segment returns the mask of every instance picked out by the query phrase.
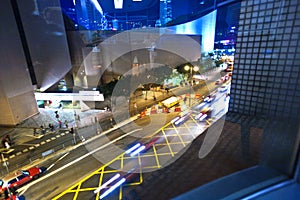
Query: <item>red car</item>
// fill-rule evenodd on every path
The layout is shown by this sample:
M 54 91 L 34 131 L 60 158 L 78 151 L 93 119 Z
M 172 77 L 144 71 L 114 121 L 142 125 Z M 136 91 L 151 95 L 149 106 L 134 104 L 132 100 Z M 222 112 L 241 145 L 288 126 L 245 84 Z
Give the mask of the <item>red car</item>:
M 4 193 L 7 189 L 7 188 L 12 189 L 16 189 L 21 186 L 27 183 L 36 178 L 37 178 L 46 171 L 46 168 L 44 167 L 32 167 L 26 170 L 21 170 L 13 174 L 11 174 L 7 176 L 0 180 L 0 193 Z
M 12 194 L 14 193 L 10 194 L 7 192 L 6 194 L 2 193 L 4 194 L 0 194 L 0 200 L 25 200 L 25 197 L 23 196 L 19 196 L 16 194 Z

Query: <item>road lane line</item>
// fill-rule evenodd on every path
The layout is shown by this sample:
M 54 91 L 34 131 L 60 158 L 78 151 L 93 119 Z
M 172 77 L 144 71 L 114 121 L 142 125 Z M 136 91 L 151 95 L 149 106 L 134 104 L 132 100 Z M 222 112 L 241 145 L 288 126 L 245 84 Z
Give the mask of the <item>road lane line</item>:
M 69 152 L 68 152 L 65 154 L 56 161 L 51 165 L 46 169 L 49 170 L 58 162 L 68 155 L 69 155 Z
M 157 167 L 160 168 L 160 165 L 157 153 L 156 151 L 155 144 L 153 144 L 153 147 L 152 145 L 154 153 L 157 164 Z
M 172 124 L 174 128 L 176 133 L 184 147 L 186 146 L 181 136 L 178 131 L 174 125 L 175 124 Z
M 172 157 L 174 157 L 174 152 L 173 152 L 168 140 L 168 138 L 164 130 L 162 130 L 163 135 L 167 145 L 171 153 Z
M 108 143 L 104 144 L 104 145 L 99 147 L 88 153 L 80 157 L 65 165 L 58 169 L 54 170 L 54 171 L 47 174 L 38 179 L 37 179 L 21 188 L 20 189 L 20 194 L 22 194 L 30 187 L 36 184 L 37 183 L 42 181 L 65 169 L 87 157 L 93 154 L 98 151 L 103 149 L 119 140 L 120 140 L 129 135 L 137 131 L 143 130 L 141 127 L 140 129 L 136 129 L 121 136 L 113 140 Z

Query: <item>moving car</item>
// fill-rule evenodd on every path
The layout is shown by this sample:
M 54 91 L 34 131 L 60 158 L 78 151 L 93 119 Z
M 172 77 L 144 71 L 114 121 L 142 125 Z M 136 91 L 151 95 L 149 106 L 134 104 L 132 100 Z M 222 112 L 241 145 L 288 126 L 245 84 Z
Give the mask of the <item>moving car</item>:
M 189 119 L 191 114 L 189 110 L 184 110 L 186 111 L 181 112 L 176 118 L 171 121 L 175 126 L 179 126 Z
M 210 118 L 211 117 L 212 109 L 211 107 L 207 107 L 203 109 L 202 109 L 200 113 L 199 114 L 195 116 L 195 119 L 201 122 L 201 121 L 205 121 L 205 120 Z
M 216 97 L 216 95 L 214 94 L 210 95 L 209 95 L 204 98 L 203 101 L 207 103 L 211 103 Z
M 230 86 L 224 85 L 220 87 L 219 86 L 218 91 L 222 93 L 227 91 L 229 87 Z
M 41 175 L 46 171 L 46 167 L 39 167 L 35 166 L 25 170 L 21 170 L 13 174 L 11 174 L 7 176 L 0 180 L 0 193 L 4 193 L 7 189 L 14 190 L 23 185 L 31 181 L 36 178 L 37 178 Z

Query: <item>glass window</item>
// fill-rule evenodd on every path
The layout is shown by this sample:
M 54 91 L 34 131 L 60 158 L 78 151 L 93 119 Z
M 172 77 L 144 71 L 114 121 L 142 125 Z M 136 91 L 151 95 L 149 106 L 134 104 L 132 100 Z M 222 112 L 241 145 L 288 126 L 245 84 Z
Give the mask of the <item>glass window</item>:
M 300 93 L 299 82 L 299 40 L 300 26 L 298 1 L 260 0 L 224 1 L 218 0 L 214 6 L 212 1 L 155 1 L 151 0 L 135 1 L 123 1 L 123 8 L 116 9 L 113 4 L 103 0 L 95 1 L 34 0 L 33 9 L 28 13 L 28 1 L 1 1 L 0 6 L 5 12 L 1 12 L 0 19 L 10 37 L 1 32 L 1 38 L 11 39 L 2 46 L 1 57 L 2 76 L 14 74 L 11 68 L 21 69 L 27 81 L 29 90 L 23 91 L 21 86 L 11 90 L 7 83 L 19 81 L 11 78 L 0 82 L 0 96 L 14 97 L 9 104 L 30 107 L 35 98 L 25 103 L 14 99 L 25 94 L 33 98 L 35 92 L 51 92 L 56 89 L 57 82 L 63 78 L 74 91 L 96 90 L 105 93 L 105 102 L 94 103 L 95 109 L 103 110 L 102 104 L 112 105 L 122 99 L 129 107 L 121 118 L 131 119 L 131 116 L 138 116 L 137 123 L 131 123 L 144 128 L 125 127 L 126 133 L 139 133 L 142 128 L 144 134 L 166 114 L 166 125 L 159 128 L 164 143 L 160 143 L 139 155 L 140 163 L 152 162 L 156 164 L 141 169 L 142 180 L 150 184 L 151 176 L 157 178 L 160 191 L 142 183 L 137 186 L 119 187 L 120 195 L 142 195 L 142 191 L 155 200 L 154 192 L 159 193 L 165 185 L 177 196 L 196 187 L 215 182 L 221 184 L 224 179 L 237 176 L 246 177 L 242 181 L 248 184 L 249 193 L 261 190 L 262 183 L 276 184 L 275 180 L 290 180 L 294 175 L 296 159 L 299 144 L 297 140 L 300 115 L 299 100 Z M 196 94 L 202 94 L 207 88 L 197 89 L 198 85 L 192 81 L 193 75 L 180 69 L 189 62 L 199 65 L 202 78 L 208 78 L 217 89 L 213 74 L 225 76 L 227 70 L 212 66 L 212 63 L 224 62 L 215 58 L 223 54 L 233 55 L 235 59 L 230 92 L 218 93 L 222 98 L 216 100 L 229 102 L 228 116 L 224 115 L 225 123 L 211 152 L 204 158 L 200 158 L 198 153 L 212 134 L 208 131 L 216 131 L 220 116 L 208 117 L 207 121 L 200 122 L 194 119 L 197 113 L 190 104 L 197 104 L 199 99 L 190 98 L 189 106 L 181 97 L 188 94 L 189 81 L 181 81 L 184 77 L 191 78 L 191 82 Z M 168 121 L 175 112 L 154 114 L 149 109 L 158 107 L 157 103 L 172 94 L 177 95 L 181 102 L 176 109 L 186 109 L 192 113 L 184 125 L 175 127 Z M 80 177 L 90 177 L 88 184 L 81 182 L 71 189 L 65 188 L 69 196 L 81 197 L 100 186 L 114 170 L 104 168 L 93 175 L 80 173 Z M 166 92 L 142 85 L 141 96 L 137 96 L 129 91 L 137 81 L 154 81 L 152 73 L 156 75 L 157 65 L 167 65 L 174 73 L 170 75 L 160 74 L 156 79 L 158 86 L 173 88 Z M 240 178 L 233 178 L 224 185 L 220 185 L 213 190 L 217 194 L 221 190 L 234 191 L 239 195 L 248 189 L 241 189 Z M 169 162 L 171 166 L 168 170 L 159 162 L 170 154 L 164 150 L 171 150 L 170 157 L 178 158 L 178 146 L 186 146 L 192 144 L 180 159 Z M 134 81 L 125 81 L 128 88 L 116 95 L 118 83 L 126 76 L 134 77 Z M 25 169 L 21 175 L 9 182 L 11 184 L 30 175 Z M 126 147 L 131 145 L 132 137 L 127 137 L 119 143 Z M 116 161 L 122 165 L 132 158 L 123 155 Z M 196 138 L 194 135 L 199 127 L 207 130 Z M 140 113 L 146 109 L 152 116 L 143 118 Z M 18 114 L 12 121 L 27 113 L 16 108 Z M 188 186 L 187 190 L 179 190 L 178 185 L 174 186 L 176 182 L 183 182 L 180 188 Z M 97 128 L 94 122 L 90 129 L 106 129 L 106 124 Z M 181 166 L 182 173 L 167 173 Z M 80 110 L 90 104 L 85 105 L 77 102 L 76 109 Z M 158 120 L 152 120 L 148 127 L 144 127 L 144 122 L 151 118 Z M 95 183 L 89 190 L 80 186 Z M 111 129 L 107 126 L 107 131 L 123 132 L 119 129 Z M 55 186 L 49 185 L 48 191 L 56 191 Z M 89 171 L 98 170 L 99 165 L 93 169 L 92 162 Z M 146 143 L 149 138 L 143 136 L 141 141 Z M 175 196 L 164 196 L 163 199 L 171 199 Z M 109 161 L 98 161 L 105 166 Z M 36 17 L 39 21 L 37 25 L 32 19 Z M 86 150 L 92 149 L 86 143 Z M 253 175 L 241 176 L 248 172 Z M 151 167 L 155 172 L 147 172 Z M 24 65 L 32 69 L 25 70 Z M 266 181 L 270 176 L 273 181 Z M 114 155 L 110 152 L 104 156 Z M 196 42 L 196 47 L 193 52 L 193 46 Z M 185 141 L 186 137 L 193 139 Z M 239 199 L 249 194 L 243 194 Z M 7 90 L 12 93 L 6 95 Z M 130 105 L 136 109 L 132 111 Z M 153 154 L 153 159 L 148 156 Z M 187 158 L 186 162 L 180 163 Z
M 18 181 L 15 177 L 13 180 L 12 178 L 9 182 L 8 180 L 8 185 L 14 184 L 14 183 Z
M 17 178 L 19 181 L 29 176 L 27 175 L 23 174 L 17 177 Z

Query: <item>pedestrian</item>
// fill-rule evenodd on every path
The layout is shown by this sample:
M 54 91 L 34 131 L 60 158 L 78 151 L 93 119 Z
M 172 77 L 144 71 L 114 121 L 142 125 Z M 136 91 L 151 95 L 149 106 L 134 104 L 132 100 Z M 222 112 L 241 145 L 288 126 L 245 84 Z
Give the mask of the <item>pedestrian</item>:
M 43 125 L 40 126 L 41 132 L 41 134 L 45 134 L 45 129 Z
M 114 119 L 110 118 L 110 124 L 112 128 L 114 126 L 113 121 L 113 120 Z
M 53 133 L 54 129 L 54 125 L 51 123 L 49 123 L 49 127 L 50 131 L 52 131 Z
M 78 115 L 75 110 L 74 113 L 74 118 L 76 122 L 76 120 L 80 121 L 79 113 Z
M 6 149 L 9 149 L 10 147 L 10 145 L 8 141 L 6 140 L 5 139 L 4 145 Z
M 55 116 L 58 120 L 59 118 L 59 116 L 58 111 L 55 111 Z
M 64 122 L 66 128 L 68 128 L 68 122 L 69 121 L 65 120 L 65 124 Z
M 62 121 L 60 120 L 58 120 L 59 126 L 59 128 L 62 128 Z
M 33 131 L 33 132 L 34 137 L 37 133 L 36 128 L 34 128 Z
M 72 126 L 69 132 L 71 135 L 72 133 L 74 145 L 76 144 L 76 140 L 74 128 Z
M 185 105 L 187 100 L 187 99 L 186 95 L 183 100 L 184 102 Z
M 9 135 L 5 135 L 7 136 L 5 138 L 7 142 L 11 147 L 12 143 L 11 139 Z

